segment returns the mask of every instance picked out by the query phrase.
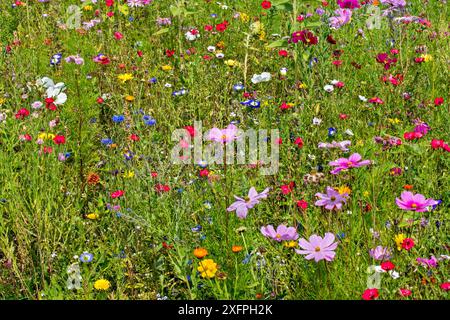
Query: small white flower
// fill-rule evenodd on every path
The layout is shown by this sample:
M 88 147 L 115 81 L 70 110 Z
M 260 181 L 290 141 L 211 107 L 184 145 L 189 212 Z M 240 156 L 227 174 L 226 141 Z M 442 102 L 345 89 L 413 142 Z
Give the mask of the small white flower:
M 40 101 L 37 101 L 33 102 L 31 106 L 32 106 L 33 109 L 38 109 L 42 107 L 43 105 L 44 104 Z
M 268 72 L 264 72 L 260 74 L 254 74 L 251 80 L 252 82 L 252 83 L 256 84 L 262 82 L 267 82 L 271 80 L 271 74 Z
M 316 125 L 320 125 L 322 121 L 322 120 L 316 117 L 314 117 L 313 120 L 313 124 Z
M 346 214 L 347 213 L 349 215 L 353 214 L 352 213 L 352 211 L 351 210 L 347 210 Z
M 173 86 L 169 83 L 166 83 L 165 86 L 166 88 L 170 88 Z
M 334 89 L 333 85 L 325 85 L 323 89 L 327 92 L 332 93 L 330 92 L 334 91 Z
M 361 95 L 358 96 L 361 101 L 366 102 L 367 102 L 367 98 Z
M 287 75 L 287 71 L 288 69 L 284 67 L 280 69 L 280 73 L 282 76 L 286 76 Z
M 398 279 L 400 277 L 399 273 L 393 270 L 390 270 L 389 272 L 390 276 L 394 279 Z
M 346 129 L 344 133 L 350 136 L 354 136 L 354 134 L 351 129 L 347 129 L 347 131 Z
M 381 266 L 375 266 L 374 269 L 374 271 L 378 273 L 383 273 L 387 271 L 383 270 Z
M 220 59 L 224 58 L 225 55 L 222 53 L 217 53 L 216 56 L 216 58 Z
M 316 158 L 316 156 L 314 155 L 308 154 L 309 159 L 311 160 L 315 160 Z
M 215 52 L 216 48 L 215 46 L 208 46 L 207 48 L 208 52 L 212 52 L 210 53 Z
M 335 85 L 339 83 L 341 81 L 337 80 L 332 80 L 331 83 L 333 85 Z

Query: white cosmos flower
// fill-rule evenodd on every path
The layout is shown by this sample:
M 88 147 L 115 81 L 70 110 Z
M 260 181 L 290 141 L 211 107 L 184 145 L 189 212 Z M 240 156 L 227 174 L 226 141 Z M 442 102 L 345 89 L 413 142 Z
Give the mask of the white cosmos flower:
M 327 92 L 331 93 L 330 92 L 334 91 L 334 89 L 333 85 L 325 85 L 323 89 Z
M 267 82 L 271 80 L 271 74 L 268 72 L 264 72 L 260 74 L 254 74 L 251 80 L 252 82 L 252 83 L 256 84 L 262 82 Z
M 367 100 L 367 98 L 361 95 L 358 96 L 361 101 L 366 102 Z
M 215 46 L 208 46 L 207 49 L 208 52 L 215 52 L 216 48 Z
M 389 272 L 390 276 L 394 279 L 398 279 L 400 277 L 399 273 L 393 270 L 390 270 Z

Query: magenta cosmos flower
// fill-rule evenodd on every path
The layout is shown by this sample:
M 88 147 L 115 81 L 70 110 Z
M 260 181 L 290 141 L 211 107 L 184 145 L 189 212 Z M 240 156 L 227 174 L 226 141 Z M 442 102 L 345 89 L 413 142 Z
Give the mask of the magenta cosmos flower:
M 360 154 L 356 153 L 353 153 L 348 159 L 346 158 L 340 158 L 336 160 L 329 163 L 330 167 L 331 166 L 337 167 L 330 171 L 330 173 L 334 174 L 338 174 L 339 172 L 343 170 L 347 170 L 351 168 L 356 168 L 369 165 L 372 162 L 369 160 L 363 160 L 361 161 L 362 158 Z
M 238 130 L 236 126 L 232 124 L 230 124 L 227 128 L 220 130 L 222 129 L 215 128 L 211 129 L 209 133 L 209 140 L 222 143 L 224 144 L 232 141 L 237 139 L 237 136 Z
M 331 261 L 335 258 L 335 253 L 334 251 L 337 247 L 338 243 L 334 242 L 335 236 L 331 233 L 326 233 L 324 238 L 317 235 L 313 235 L 309 237 L 309 242 L 304 239 L 303 238 L 299 240 L 299 246 L 304 250 L 294 250 L 299 254 L 306 255 L 305 259 L 309 260 L 313 259 L 317 262 L 324 259 L 327 261 Z
M 404 210 L 414 211 L 419 212 L 423 212 L 427 211 L 427 207 L 431 207 L 439 203 L 439 202 L 433 199 L 427 199 L 421 194 L 417 194 L 415 195 L 411 192 L 405 191 L 401 193 L 401 198 L 396 198 L 396 203 L 398 207 Z
M 248 196 L 244 198 L 245 199 L 235 196 L 234 196 L 237 201 L 233 203 L 230 207 L 227 208 L 227 211 L 231 212 L 232 211 L 236 211 L 237 216 L 242 219 L 246 218 L 249 209 L 253 208 L 257 204 L 258 204 L 260 199 L 267 198 L 268 193 L 270 188 L 267 188 L 259 194 L 253 186 L 248 192 Z
M 346 197 L 349 195 L 346 193 L 340 194 L 339 192 L 332 188 L 331 187 L 327 187 L 326 194 L 318 193 L 314 195 L 320 199 L 315 202 L 316 207 L 317 206 L 324 206 L 326 210 L 331 210 L 335 209 L 340 210 L 342 207 L 343 203 L 346 203 Z
M 284 225 L 279 225 L 276 230 L 274 229 L 273 225 L 267 225 L 269 226 L 265 226 L 261 227 L 261 232 L 264 236 L 272 239 L 279 242 L 283 241 L 287 241 L 294 240 L 298 239 L 298 235 L 296 229 L 293 227 L 287 227 Z

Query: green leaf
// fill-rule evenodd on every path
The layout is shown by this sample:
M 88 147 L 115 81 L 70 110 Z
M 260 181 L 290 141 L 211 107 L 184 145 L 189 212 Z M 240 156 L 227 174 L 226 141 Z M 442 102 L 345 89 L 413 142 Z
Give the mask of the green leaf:
M 159 30 L 153 34 L 153 36 L 160 35 L 168 32 L 169 30 L 169 28 L 163 28 Z
M 293 11 L 293 5 L 290 0 L 278 0 L 280 1 L 276 1 L 272 2 L 272 6 L 276 9 L 278 10 Z
M 268 48 L 285 47 L 289 44 L 288 43 L 287 40 L 283 39 L 279 39 L 281 40 L 277 40 L 267 45 Z
M 173 16 L 175 17 L 180 15 L 184 13 L 184 9 L 180 7 L 172 6 L 170 6 L 170 11 L 172 15 Z

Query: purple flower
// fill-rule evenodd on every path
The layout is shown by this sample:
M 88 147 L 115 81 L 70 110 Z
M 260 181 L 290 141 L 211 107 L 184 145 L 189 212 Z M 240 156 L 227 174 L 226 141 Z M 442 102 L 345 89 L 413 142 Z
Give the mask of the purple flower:
M 431 198 L 427 199 L 421 194 L 415 194 L 404 190 L 401 194 L 401 198 L 396 198 L 396 203 L 398 207 L 404 210 L 420 212 L 424 212 L 427 211 L 427 207 L 431 207 L 439 203 L 437 201 Z
M 374 249 L 371 249 L 369 252 L 370 256 L 376 260 L 386 260 L 390 259 L 391 255 L 391 251 L 386 247 L 378 246 Z
M 379 1 L 383 4 L 388 4 L 394 7 L 405 7 L 406 5 L 406 1 L 404 0 L 381 0 Z
M 315 202 L 316 207 L 317 206 L 325 206 L 325 209 L 330 210 L 336 209 L 339 210 L 342 208 L 343 203 L 346 203 L 346 198 L 348 195 L 347 193 L 341 194 L 337 191 L 331 187 L 327 187 L 326 194 L 318 193 L 315 194 L 315 196 L 321 198 Z
M 346 8 L 351 9 L 360 8 L 360 4 L 359 4 L 358 0 L 337 0 L 337 4 L 343 9 Z
M 279 225 L 276 230 L 274 229 L 273 225 L 267 225 L 269 226 L 264 226 L 260 229 L 262 234 L 266 237 L 270 238 L 276 241 L 280 242 L 284 240 L 289 241 L 298 239 L 298 235 L 296 229 L 293 227 L 287 227 L 284 225 Z
M 64 60 L 69 63 L 74 63 L 78 65 L 80 65 L 84 64 L 84 59 L 82 58 L 78 55 L 75 56 L 73 55 L 69 56 Z
M 248 195 L 245 199 L 235 196 L 236 201 L 231 206 L 226 209 L 230 212 L 232 211 L 236 211 L 237 216 L 242 219 L 246 218 L 248 210 L 252 208 L 257 204 L 258 204 L 260 199 L 267 198 L 268 193 L 270 188 L 267 188 L 259 194 L 253 186 L 249 191 Z
M 335 236 L 331 233 L 326 233 L 324 238 L 317 235 L 311 235 L 308 242 L 303 238 L 299 240 L 299 246 L 304 250 L 294 250 L 299 254 L 306 255 L 305 259 L 310 260 L 314 258 L 315 262 L 325 259 L 327 261 L 331 261 L 335 258 L 335 253 L 334 251 L 337 247 L 338 243 L 334 242 Z
M 433 268 L 437 267 L 438 261 L 435 256 L 431 256 L 430 259 L 422 258 L 417 258 L 416 261 L 421 265 L 427 267 Z
M 361 161 L 362 156 L 357 153 L 351 155 L 348 159 L 344 158 L 340 158 L 335 161 L 330 162 L 328 165 L 333 166 L 337 167 L 330 172 L 330 173 L 334 174 L 338 174 L 339 172 L 343 170 L 347 170 L 351 168 L 355 168 L 369 165 L 372 162 L 369 160 L 365 160 Z
M 347 9 L 338 9 L 334 12 L 337 16 L 329 18 L 330 27 L 334 29 L 338 29 L 344 25 L 350 22 L 352 14 L 352 11 Z
M 222 143 L 223 144 L 230 142 L 237 139 L 237 136 L 238 130 L 236 126 L 232 124 L 230 124 L 227 128 L 223 129 L 214 128 L 209 131 L 209 140 Z

